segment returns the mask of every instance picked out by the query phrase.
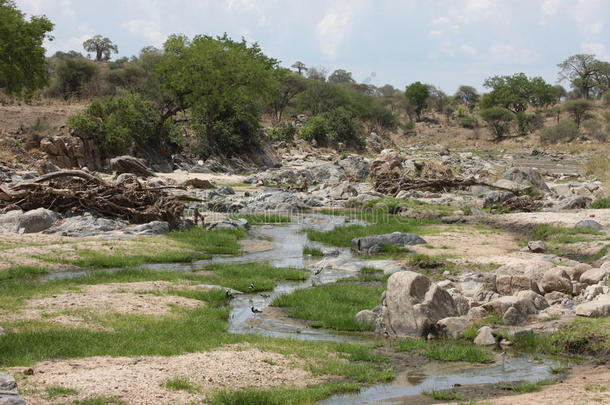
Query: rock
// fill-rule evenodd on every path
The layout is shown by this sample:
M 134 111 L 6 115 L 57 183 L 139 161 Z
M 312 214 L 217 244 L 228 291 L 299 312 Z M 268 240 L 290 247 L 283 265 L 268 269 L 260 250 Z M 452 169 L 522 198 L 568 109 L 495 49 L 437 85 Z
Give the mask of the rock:
M 593 285 L 586 287 L 584 297 L 586 301 L 590 301 L 597 297 L 598 296 L 604 293 L 604 289 L 602 285 L 601 285 L 595 284 L 597 285 Z
M 358 312 L 355 317 L 356 322 L 362 325 L 371 326 L 369 327 L 374 327 L 376 322 L 377 316 L 372 310 L 363 310 L 359 312 Z
M 570 301 L 571 297 L 564 293 L 559 291 L 554 291 L 544 295 L 544 297 L 547 301 L 550 306 L 566 303 L 566 302 Z
M 137 175 L 137 176 L 146 178 L 155 176 L 152 170 L 147 167 L 143 161 L 131 156 L 126 155 L 122 156 L 119 156 L 111 159 L 110 163 L 112 170 L 118 174 L 127 173 L 131 173 Z
M 560 210 L 569 210 L 573 209 L 586 208 L 591 202 L 591 198 L 583 196 L 575 196 L 564 199 L 555 205 L 555 209 Z
M 182 182 L 182 186 L 189 188 L 204 189 L 215 189 L 215 186 L 208 180 L 204 180 L 197 178 L 187 179 L 183 184 Z
M 549 305 L 545 298 L 541 295 L 536 293 L 533 291 L 521 291 L 517 293 L 517 297 L 529 299 L 533 303 L 535 308 L 539 311 L 544 309 L 548 307 Z
M 598 231 L 602 229 L 602 225 L 596 221 L 592 220 L 582 220 L 575 224 L 574 228 L 583 228 Z
M 524 319 L 517 309 L 513 307 L 511 307 L 504 313 L 503 318 L 503 320 L 504 324 L 511 325 L 516 325 L 522 322 Z
M 441 319 L 437 323 L 437 328 L 440 334 L 452 337 L 453 339 L 457 339 L 464 331 L 468 327 L 469 323 L 468 319 L 464 317 L 449 317 Z
M 472 307 L 469 311 L 467 315 L 467 318 L 472 321 L 475 321 L 484 319 L 488 314 L 487 310 L 486 310 L 482 307 Z
M 539 240 L 537 241 L 530 241 L 527 246 L 530 252 L 535 253 L 543 253 L 547 250 L 547 246 L 546 242 Z
M 567 267 L 565 271 L 573 281 L 580 281 L 580 278 L 583 273 L 588 270 L 592 268 L 589 264 L 584 263 L 580 263 L 575 266 L 571 267 Z
M 11 376 L 4 373 L 0 373 L 0 405 L 25 405 L 25 401 L 19 396 L 19 393 L 15 379 Z
M 332 188 L 329 195 L 331 199 L 338 200 L 342 200 L 352 198 L 358 196 L 358 192 L 349 182 L 344 182 L 337 186 Z
M 440 218 L 440 221 L 447 224 L 461 223 L 465 222 L 464 218 L 461 218 L 463 217 L 456 215 L 452 215 L 454 216 L 444 216 Z
M 206 229 L 210 230 L 227 229 L 235 229 L 240 228 L 249 229 L 250 226 L 247 220 L 241 218 L 235 220 L 228 218 L 226 218 L 221 221 L 208 224 L 206 224 Z
M 593 268 L 586 271 L 581 274 L 580 278 L 580 282 L 590 285 L 597 284 L 605 278 L 610 274 L 610 265 L 607 269 L 601 268 Z
M 504 339 L 502 339 L 500 343 L 500 346 L 503 348 L 507 348 L 513 345 L 513 344 L 510 340 Z
M 95 217 L 89 213 L 84 213 L 86 214 L 67 218 L 61 223 L 45 231 L 44 233 L 53 234 L 57 234 L 65 236 L 77 237 L 92 236 L 115 230 L 127 226 L 128 222 L 121 220 L 113 220 L 99 217 Z
M 270 211 L 288 213 L 301 211 L 309 207 L 298 197 L 292 193 L 281 191 L 269 191 L 260 194 L 247 200 L 245 204 L 249 212 L 259 212 Z
M 446 289 L 452 297 L 455 303 L 457 311 L 459 316 L 467 315 L 471 306 L 471 299 L 464 296 L 455 288 L 447 288 L 442 285 L 438 283 L 439 287 Z
M 160 235 L 168 233 L 170 230 L 170 226 L 168 222 L 162 221 L 152 221 L 152 222 L 144 224 L 139 225 L 134 227 L 124 229 L 123 233 L 127 234 L 146 235 Z
M 594 317 L 610 316 L 610 295 L 601 295 L 594 301 L 586 302 L 575 307 L 575 311 L 577 316 Z
M 464 296 L 471 298 L 477 301 L 486 302 L 498 295 L 496 291 L 496 275 L 492 273 L 475 272 L 473 273 L 468 273 L 461 276 L 462 280 L 459 285 L 459 288 Z
M 533 290 L 537 289 L 535 280 L 534 282 L 531 276 L 524 273 L 517 269 L 507 266 L 503 266 L 496 270 L 496 277 L 495 290 L 502 295 L 512 295 L 524 290 Z
M 512 192 L 495 190 L 487 192 L 484 196 L 484 200 L 483 207 L 487 208 L 497 203 L 503 202 L 515 196 Z
M 515 307 L 522 316 L 538 313 L 533 301 L 526 297 L 510 296 L 503 296 L 482 305 L 488 312 L 491 312 L 502 316 L 510 307 Z
M 234 195 L 235 193 L 234 189 L 230 186 L 221 186 L 223 187 L 219 187 L 216 191 L 218 194 L 225 195 Z
M 390 234 L 379 235 L 356 238 L 352 240 L 352 250 L 363 253 L 368 253 L 371 248 L 376 247 L 380 248 L 387 245 L 398 246 L 402 247 L 428 243 L 418 235 L 414 234 L 395 232 Z
M 520 184 L 526 184 L 531 185 L 540 190 L 546 192 L 550 191 L 549 187 L 547 186 L 538 170 L 531 168 L 514 167 L 508 170 L 503 176 L 504 179 L 510 180 Z
M 18 210 L 10 211 L 3 215 L 0 215 L 0 231 L 4 232 L 19 233 L 34 233 L 43 231 L 51 227 L 56 221 L 60 219 L 60 215 L 44 208 L 40 208 L 23 213 L 25 212 Z
M 426 336 L 436 329 L 436 323 L 441 319 L 458 315 L 455 304 L 450 294 L 445 290 L 430 282 L 428 278 L 418 273 L 409 271 L 399 271 L 389 277 L 387 290 L 383 296 L 381 316 L 377 319 L 376 332 L 381 333 L 386 333 L 392 336 Z
M 488 346 L 496 344 L 496 340 L 492 332 L 492 329 L 488 326 L 483 326 L 478 330 L 478 334 L 474 340 L 475 345 Z
M 559 291 L 568 294 L 572 294 L 572 284 L 570 278 L 566 272 L 562 267 L 557 267 L 546 272 L 545 272 L 540 284 L 544 293 L 549 293 L 555 291 Z

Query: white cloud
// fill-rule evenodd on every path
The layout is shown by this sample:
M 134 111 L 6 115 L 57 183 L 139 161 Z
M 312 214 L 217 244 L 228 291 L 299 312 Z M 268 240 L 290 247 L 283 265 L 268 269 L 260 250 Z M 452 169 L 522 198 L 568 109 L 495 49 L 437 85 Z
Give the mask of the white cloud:
M 464 44 L 460 46 L 460 51 L 465 54 L 472 56 L 476 56 L 478 53 L 477 49 L 472 46 L 465 44 Z
M 607 49 L 605 44 L 601 43 L 582 43 L 581 46 L 582 51 L 587 54 L 592 54 L 596 55 L 596 58 L 605 61 L 610 60 L 610 51 Z
M 549 17 L 556 15 L 559 9 L 560 3 L 562 3 L 562 0 L 545 0 L 540 7 L 540 17 L 539 24 L 546 25 Z
M 495 43 L 490 46 L 489 51 L 490 56 L 494 62 L 500 63 L 517 64 L 531 64 L 539 60 L 539 56 L 530 49 L 523 47 L 515 47 L 511 45 Z
M 156 22 L 149 20 L 136 19 L 132 19 L 124 22 L 122 26 L 131 33 L 135 35 L 139 35 L 151 41 L 152 45 L 159 47 L 165 42 L 166 36 L 161 31 L 158 24 Z
M 328 8 L 316 27 L 316 33 L 322 52 L 329 57 L 337 57 L 339 46 L 343 45 L 349 36 L 351 29 L 351 24 L 353 16 L 358 12 L 362 10 L 365 4 L 363 0 L 350 1 L 348 0 L 334 0 Z
M 601 33 L 603 26 L 603 21 L 600 17 L 608 14 L 604 12 L 604 8 L 607 8 L 607 3 L 605 4 L 598 0 L 578 0 L 572 9 L 572 15 L 581 30 L 586 33 L 596 35 Z

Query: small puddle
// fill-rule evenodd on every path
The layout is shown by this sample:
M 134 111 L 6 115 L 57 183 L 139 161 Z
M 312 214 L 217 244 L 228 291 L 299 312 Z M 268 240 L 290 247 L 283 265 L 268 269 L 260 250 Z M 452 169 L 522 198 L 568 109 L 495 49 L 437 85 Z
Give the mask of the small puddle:
M 358 393 L 337 395 L 320 402 L 322 404 L 338 405 L 393 404 L 404 404 L 413 403 L 408 398 L 429 391 L 451 389 L 458 386 L 524 381 L 534 382 L 551 378 L 552 374 L 550 370 L 554 363 L 550 361 L 534 361 L 530 358 L 523 357 L 519 358 L 508 358 L 490 365 L 474 365 L 461 363 L 450 365 L 434 363 L 422 370 L 410 371 L 399 374 L 392 383 L 375 385 L 364 389 Z

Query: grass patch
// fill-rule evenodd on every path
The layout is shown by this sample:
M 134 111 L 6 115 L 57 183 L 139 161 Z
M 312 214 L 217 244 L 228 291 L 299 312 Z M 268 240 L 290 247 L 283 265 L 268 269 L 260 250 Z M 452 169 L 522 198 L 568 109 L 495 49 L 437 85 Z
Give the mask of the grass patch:
M 192 393 L 197 393 L 201 392 L 201 387 L 191 382 L 187 379 L 182 377 L 177 377 L 169 380 L 164 383 L 163 387 L 169 390 L 174 391 L 178 390 L 185 391 Z
M 490 350 L 464 341 L 448 340 L 443 339 L 439 340 L 430 341 L 414 338 L 405 338 L 397 341 L 395 348 L 397 352 L 406 351 L 412 351 L 431 359 L 447 361 L 488 362 L 492 360 L 492 354 Z
M 29 279 L 36 278 L 48 274 L 48 270 L 44 268 L 33 266 L 20 266 L 16 267 L 12 267 L 7 269 L 0 270 L 0 282 L 8 280 Z
M 175 231 L 168 234 L 168 238 L 176 241 L 193 250 L 210 254 L 238 254 L 240 249 L 239 240 L 245 238 L 245 230 L 240 228 L 234 229 L 230 229 L 213 230 L 209 231 L 200 227 L 193 227 L 184 231 Z
M 596 209 L 605 209 L 610 208 L 610 197 L 605 197 L 607 198 L 603 198 L 596 201 L 591 204 L 591 208 Z
M 428 216 L 441 216 L 448 215 L 454 212 L 456 208 L 446 205 L 436 204 L 432 204 L 412 199 L 399 199 L 391 197 L 387 197 L 369 201 L 363 206 L 366 208 L 377 210 L 391 214 L 396 214 L 402 211 L 413 210 L 421 214 L 422 213 Z
M 66 261 L 69 263 L 81 267 L 108 268 L 136 267 L 144 264 L 157 263 L 173 263 L 188 262 L 205 259 L 210 257 L 208 254 L 200 252 L 180 251 L 168 251 L 150 255 L 129 255 L 125 252 L 119 250 L 112 253 L 104 253 L 88 249 L 82 249 L 77 252 L 78 258 L 74 260 Z
M 320 385 L 301 389 L 286 388 L 282 387 L 269 390 L 253 388 L 248 388 L 243 390 L 233 391 L 227 390 L 218 392 L 211 396 L 209 403 L 211 405 L 275 405 L 313 403 L 324 399 L 334 394 L 358 392 L 360 387 L 356 384 L 350 383 L 328 383 Z
M 606 392 L 610 389 L 606 386 L 596 385 L 586 385 L 585 387 L 585 391 L 590 392 Z
M 303 249 L 303 255 L 307 255 L 312 256 L 319 257 L 323 256 L 323 253 L 321 249 L 309 246 L 304 246 Z
M 374 268 L 364 267 L 360 271 L 359 280 L 367 282 L 371 281 L 375 281 L 386 282 L 390 275 L 386 275 L 383 270 L 378 269 Z
M 586 234 L 597 235 L 601 235 L 602 233 L 598 231 L 590 229 L 584 228 L 573 228 L 559 227 L 547 224 L 541 224 L 534 227 L 531 232 L 533 240 L 547 240 L 561 236 L 570 236 Z
M 274 224 L 287 223 L 291 223 L 291 218 L 288 216 L 272 213 L 265 213 L 261 214 L 257 214 L 235 215 L 231 215 L 230 218 L 235 219 L 243 219 L 247 220 L 249 224 L 254 225 Z
M 317 327 L 348 331 L 360 331 L 373 330 L 371 326 L 358 323 L 355 319 L 355 314 L 362 310 L 372 308 L 379 304 L 379 298 L 384 290 L 384 286 L 368 286 L 350 282 L 339 282 L 339 283 L 317 286 L 306 289 L 297 290 L 290 294 L 277 297 L 271 305 L 285 308 L 288 316 L 312 321 L 311 327 Z
M 77 400 L 72 402 L 73 405 L 123 405 L 126 403 L 114 397 L 100 396 L 93 397 L 81 400 Z
M 47 399 L 52 399 L 58 396 L 63 396 L 74 395 L 78 394 L 78 391 L 74 389 L 61 386 L 52 386 L 47 388 L 46 387 L 45 392 Z
M 258 291 L 265 291 L 272 290 L 278 281 L 283 280 L 301 281 L 308 278 L 309 273 L 303 270 L 287 268 L 276 268 L 266 263 L 243 263 L 238 264 L 213 264 L 206 267 L 206 270 L 214 271 L 214 275 L 204 277 L 204 281 L 209 284 L 216 284 L 242 291 L 249 291 L 250 284 L 254 282 L 254 287 L 253 292 Z
M 534 382 L 512 383 L 508 383 L 500 384 L 499 387 L 501 390 L 505 390 L 514 392 L 520 394 L 528 393 L 533 392 L 537 392 L 541 391 L 542 387 L 546 385 L 549 385 L 553 382 L 546 380 L 542 380 L 540 381 Z
M 422 394 L 430 397 L 436 400 L 443 401 L 463 400 L 463 398 L 461 394 L 454 390 L 435 390 L 431 391 L 424 391 Z

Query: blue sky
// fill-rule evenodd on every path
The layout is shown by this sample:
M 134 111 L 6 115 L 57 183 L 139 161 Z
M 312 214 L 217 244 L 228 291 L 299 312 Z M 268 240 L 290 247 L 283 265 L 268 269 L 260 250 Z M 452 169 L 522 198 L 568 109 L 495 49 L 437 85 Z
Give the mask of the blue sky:
M 310 66 L 324 66 L 331 72 L 335 69 L 342 68 L 352 72 L 355 79 L 360 82 L 367 80 L 376 85 L 391 84 L 399 88 L 416 81 L 434 84 L 451 95 L 461 83 L 481 89 L 483 80 L 491 75 L 524 72 L 531 76 L 541 76 L 553 84 L 557 79 L 557 64 L 575 53 L 595 53 L 599 59 L 610 61 L 610 0 L 280 0 L 16 0 L 17 7 L 29 15 L 46 14 L 55 24 L 54 41 L 46 44 L 49 56 L 58 50 L 82 50 L 82 42 L 97 33 L 110 37 L 119 47 L 119 56 L 132 56 L 147 44 L 161 47 L 166 37 L 173 33 L 218 35 L 226 32 L 235 40 L 243 36 L 249 41 L 259 43 L 266 54 L 280 60 L 285 67 L 299 60 Z

